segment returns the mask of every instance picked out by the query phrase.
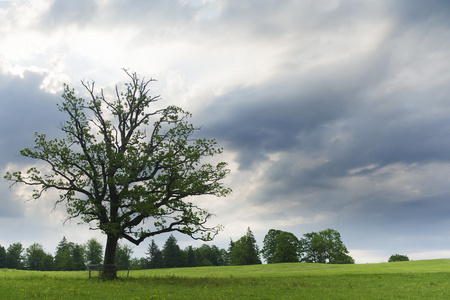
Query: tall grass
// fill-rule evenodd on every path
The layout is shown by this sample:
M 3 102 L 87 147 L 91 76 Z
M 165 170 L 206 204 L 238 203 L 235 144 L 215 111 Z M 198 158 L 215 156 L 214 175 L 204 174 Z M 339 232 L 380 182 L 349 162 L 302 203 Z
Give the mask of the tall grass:
M 298 263 L 224 267 L 205 267 L 149 270 L 131 271 L 129 279 L 123 278 L 127 275 L 119 273 L 123 279 L 111 282 L 88 278 L 88 272 L 49 272 L 0 270 L 0 299 L 31 299 L 35 298 L 48 299 L 302 299 L 450 299 L 450 260 L 430 260 L 421 261 L 358 265 L 302 264 Z

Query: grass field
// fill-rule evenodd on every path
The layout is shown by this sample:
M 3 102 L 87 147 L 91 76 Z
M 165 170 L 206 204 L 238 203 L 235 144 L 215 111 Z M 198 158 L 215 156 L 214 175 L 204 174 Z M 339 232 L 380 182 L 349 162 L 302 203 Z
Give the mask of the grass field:
M 88 272 L 49 272 L 23 271 L 0 269 L 0 299 L 177 299 L 450 299 L 450 260 L 424 260 L 420 261 L 373 264 L 346 265 L 304 264 L 298 263 L 243 266 L 186 268 L 130 271 L 130 279 L 124 278 L 127 274 L 119 274 L 122 279 L 113 282 L 101 281 L 96 278 L 88 279 Z

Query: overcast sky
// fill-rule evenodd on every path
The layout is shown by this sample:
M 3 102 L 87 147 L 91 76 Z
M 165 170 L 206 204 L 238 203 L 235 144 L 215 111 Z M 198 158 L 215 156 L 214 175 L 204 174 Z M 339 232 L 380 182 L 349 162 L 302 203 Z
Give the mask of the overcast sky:
M 193 113 L 192 123 L 202 126 L 202 135 L 216 139 L 224 151 L 221 160 L 227 161 L 232 171 L 225 183 L 235 191 L 227 198 L 205 198 L 200 201 L 215 215 L 209 225 L 222 224 L 226 229 L 211 243 L 227 249 L 231 238 L 236 241 L 250 227 L 261 246 L 265 234 L 272 228 L 292 232 L 300 239 L 306 232 L 335 228 L 357 263 L 386 261 L 392 253 L 406 254 L 411 259 L 450 258 L 450 17 L 450 2 L 446 0 L 277 0 L 171 0 L 165 1 L 127 0 L 19 0 L 0 2 L 0 171 L 24 169 L 37 163 L 20 157 L 19 150 L 34 146 L 34 131 L 45 133 L 50 137 L 60 137 L 59 123 L 66 117 L 57 110 L 64 82 L 82 93 L 81 79 L 94 80 L 98 87 L 110 88 L 128 78 L 120 68 L 127 68 L 141 75 L 159 80 L 152 85 L 154 94 L 160 94 L 167 105 L 175 104 Z M 70 242 L 83 243 L 92 236 L 105 241 L 101 234 L 73 221 L 62 224 L 66 216 L 63 206 L 53 210 L 54 192 L 35 202 L 26 202 L 31 191 L 23 186 L 10 187 L 4 180 L 0 186 L 0 246 L 22 241 L 25 247 L 35 242 L 42 243 L 51 254 L 64 235 Z M 176 234 L 180 247 L 201 244 Z M 150 239 L 134 249 L 137 257 L 143 256 Z M 154 238 L 161 248 L 168 235 Z

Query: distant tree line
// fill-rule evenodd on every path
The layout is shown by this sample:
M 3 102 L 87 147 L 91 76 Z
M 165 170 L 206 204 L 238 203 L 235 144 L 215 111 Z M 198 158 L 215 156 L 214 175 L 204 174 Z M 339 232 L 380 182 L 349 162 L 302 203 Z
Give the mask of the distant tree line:
M 41 244 L 35 243 L 25 249 L 21 242 L 13 243 L 7 248 L 0 245 L 0 268 L 20 269 L 46 271 L 65 271 L 86 270 L 89 264 L 98 264 L 102 263 L 103 255 L 103 246 L 95 239 L 90 239 L 84 244 L 77 244 L 69 241 L 64 237 L 58 244 L 54 255 L 45 252 Z M 116 255 L 118 264 L 130 264 L 132 249 L 126 245 L 119 245 Z
M 235 241 L 231 240 L 228 250 L 222 249 L 214 245 L 204 244 L 197 248 L 192 246 L 182 249 L 178 246 L 176 238 L 170 234 L 161 250 L 153 239 L 147 249 L 145 258 L 132 258 L 132 249 L 127 245 L 119 244 L 116 254 L 116 264 L 118 268 L 129 266 L 133 269 L 145 269 L 208 266 L 246 265 L 261 264 L 261 256 L 269 263 L 298 262 L 317 263 L 350 264 L 355 262 L 341 240 L 339 232 L 332 229 L 304 234 L 303 238 L 299 239 L 292 233 L 280 230 L 270 229 L 264 239 L 262 251 L 258 247 L 257 242 L 250 228 L 248 228 L 246 234 Z M 0 268 L 22 269 L 47 271 L 54 270 L 66 271 L 85 270 L 91 264 L 101 264 L 103 259 L 103 245 L 95 239 L 91 239 L 82 245 L 67 241 L 64 236 L 57 246 L 54 255 L 45 252 L 41 244 L 35 243 L 25 249 L 20 242 L 12 244 L 6 249 L 0 245 Z
M 162 249 L 160 249 L 153 239 L 146 250 L 146 257 L 139 260 L 141 269 L 169 268 L 182 267 L 213 266 L 224 266 L 228 265 L 228 254 L 225 249 L 221 249 L 214 245 L 204 244 L 197 248 L 189 246 L 183 250 L 178 246 L 176 238 L 171 234 L 166 241 Z
M 328 229 L 318 232 L 305 233 L 303 238 L 299 240 L 293 233 L 272 229 L 265 236 L 262 250 L 259 250 L 256 240 L 250 228 L 248 228 L 246 234 L 236 241 L 231 240 L 228 250 L 220 249 L 218 247 L 205 244 L 198 248 L 188 247 L 184 250 L 181 250 L 176 243 L 176 239 L 172 236 L 169 237 L 161 251 L 152 239 L 147 251 L 147 257 L 142 261 L 147 264 L 145 268 L 183 267 L 206 266 L 245 265 L 262 264 L 260 255 L 269 263 L 299 262 L 312 263 L 352 264 L 356 261 L 349 255 L 349 251 L 341 240 L 340 233 L 332 229 Z
M 54 255 L 45 252 L 41 244 L 35 243 L 25 249 L 20 242 L 12 244 L 7 248 L 0 245 L 0 268 L 20 269 L 46 271 L 67 271 L 86 270 L 90 264 L 103 264 L 103 245 L 95 239 L 90 239 L 84 244 L 77 244 L 69 241 L 64 237 L 58 244 Z M 129 266 L 134 269 L 168 268 L 177 267 L 214 266 L 223 266 L 228 264 L 228 252 L 224 249 L 219 249 L 217 246 L 204 244 L 197 248 L 190 246 L 183 250 L 178 246 L 177 241 L 173 235 L 170 235 L 161 251 L 153 239 L 146 252 L 147 256 L 142 258 L 132 258 L 133 250 L 127 245 L 119 244 L 116 253 L 115 263 L 119 269 Z

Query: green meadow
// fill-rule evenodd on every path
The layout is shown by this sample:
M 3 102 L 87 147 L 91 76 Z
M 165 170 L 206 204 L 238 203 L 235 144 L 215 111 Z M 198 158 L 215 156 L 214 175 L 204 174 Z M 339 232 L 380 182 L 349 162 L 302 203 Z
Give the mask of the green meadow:
M 450 260 L 424 260 L 420 261 L 371 264 L 341 265 L 294 263 L 263 265 L 164 269 L 130 271 L 130 277 L 126 279 L 126 273 L 119 272 L 120 279 L 115 281 L 101 281 L 98 276 L 88 279 L 88 271 L 68 272 L 44 272 L 0 269 L 0 299 L 178 299 L 450 299 Z

